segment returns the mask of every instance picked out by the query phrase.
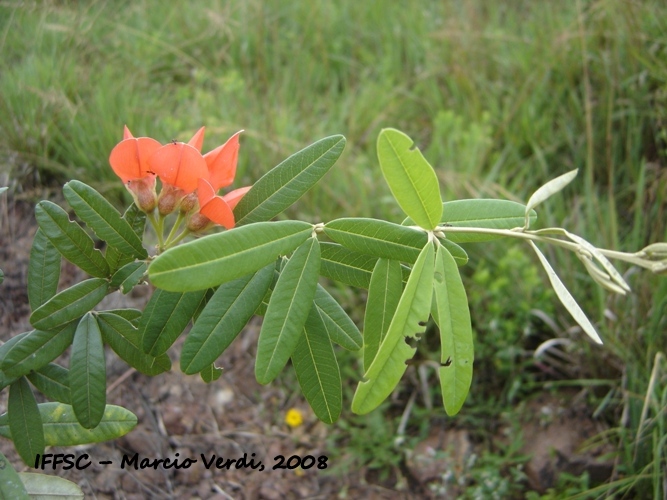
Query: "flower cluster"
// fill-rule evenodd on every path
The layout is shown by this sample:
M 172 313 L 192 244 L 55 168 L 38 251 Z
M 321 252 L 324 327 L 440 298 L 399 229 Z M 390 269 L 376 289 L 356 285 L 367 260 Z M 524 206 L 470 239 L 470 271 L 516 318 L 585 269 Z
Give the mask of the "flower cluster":
M 182 217 L 187 217 L 187 232 L 202 232 L 215 223 L 231 230 L 235 224 L 233 209 L 250 187 L 236 189 L 223 196 L 216 195 L 219 190 L 231 185 L 235 177 L 238 155 L 240 131 L 232 136 L 226 143 L 203 155 L 201 151 L 203 144 L 205 127 L 200 128 L 187 143 L 173 141 L 164 145 L 154 139 L 146 137 L 135 138 L 125 126 L 123 140 L 112 149 L 109 159 L 111 167 L 132 194 L 138 207 L 151 217 L 157 206 L 160 223 L 166 215 L 179 210 L 179 224 Z M 159 176 L 162 186 L 158 197 L 156 191 L 156 180 Z

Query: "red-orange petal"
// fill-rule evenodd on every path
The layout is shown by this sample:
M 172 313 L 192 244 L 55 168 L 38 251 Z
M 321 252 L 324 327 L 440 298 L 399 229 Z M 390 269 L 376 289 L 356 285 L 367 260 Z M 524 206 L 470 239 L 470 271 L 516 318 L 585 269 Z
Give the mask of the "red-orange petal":
M 226 202 L 220 196 L 216 196 L 200 208 L 200 213 L 204 215 L 214 222 L 228 229 L 232 229 L 235 224 L 234 216 L 232 210 Z
M 233 210 L 246 193 L 250 190 L 252 186 L 247 186 L 245 187 L 239 188 L 228 193 L 222 197 L 232 210 Z
M 131 138 L 125 139 L 116 145 L 111 152 L 109 159 L 109 163 L 116 174 L 125 184 L 129 181 L 143 178 L 150 174 L 151 170 L 148 161 L 151 156 L 162 147 L 160 143 L 152 138 L 143 137 L 141 138 Z
M 134 137 L 127 126 L 125 124 L 124 129 L 123 139 L 135 138 Z
M 217 190 L 232 184 L 236 173 L 239 145 L 239 134 L 244 131 L 241 130 L 228 139 L 224 144 L 204 155 L 209 171 L 209 178 L 213 187 Z
M 206 162 L 199 151 L 190 145 L 183 143 L 170 143 L 157 150 L 152 156 L 149 161 L 150 167 L 161 179 L 163 183 L 169 184 L 180 188 L 187 194 L 193 192 L 197 187 L 198 178 L 208 179 L 208 171 Z
M 216 196 L 216 192 L 208 181 L 204 179 L 200 178 L 198 181 L 197 194 L 200 207 L 205 205 Z
M 202 148 L 203 144 L 204 138 L 205 127 L 201 127 L 188 142 L 187 144 L 195 148 L 200 152 Z

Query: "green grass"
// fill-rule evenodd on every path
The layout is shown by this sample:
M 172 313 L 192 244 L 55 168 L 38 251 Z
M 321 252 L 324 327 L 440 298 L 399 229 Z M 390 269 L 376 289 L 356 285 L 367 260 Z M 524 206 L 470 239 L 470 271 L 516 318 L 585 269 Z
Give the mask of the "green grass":
M 291 217 L 326 221 L 341 216 L 371 216 L 400 221 L 402 217 L 382 180 L 375 155 L 375 138 L 382 127 L 397 127 L 412 136 L 439 173 L 444 198 L 493 197 L 525 200 L 539 184 L 574 167 L 581 170 L 574 184 L 539 208 L 540 225 L 562 225 L 599 245 L 630 251 L 667 238 L 665 152 L 667 108 L 667 6 L 661 1 L 581 0 L 576 2 L 488 1 L 323 2 L 203 1 L 175 2 L 1 2 L 0 16 L 0 166 L 15 193 L 77 177 L 120 199 L 125 193 L 108 166 L 108 155 L 126 123 L 136 135 L 149 135 L 165 142 L 174 138 L 185 140 L 201 125 L 207 125 L 206 151 L 243 127 L 237 186 L 249 184 L 290 154 L 324 136 L 342 132 L 349 140 L 345 154 L 325 180 L 287 213 Z M 613 423 L 621 460 L 617 479 L 646 477 L 629 483 L 635 495 L 654 494 L 665 459 L 665 430 L 655 420 L 664 415 L 664 369 L 654 372 L 655 355 L 667 352 L 665 313 L 667 289 L 664 279 L 630 271 L 628 278 L 635 295 L 617 300 L 591 284 L 574 256 L 546 253 L 598 327 L 607 346 L 602 350 L 577 339 L 587 378 L 615 377 L 616 385 L 602 417 Z M 475 273 L 504 258 L 506 244 L 472 248 L 466 285 L 475 289 Z M 516 383 L 527 379 L 519 364 L 501 365 L 509 378 L 500 388 L 508 406 Z M 532 256 L 512 266 L 503 260 L 510 284 L 528 276 L 522 266 L 538 264 Z M 499 317 L 509 329 L 525 324 L 528 294 L 515 314 Z M 478 352 L 499 357 L 484 364 L 504 363 L 506 351 L 485 343 Z M 473 311 L 477 326 L 499 319 L 498 312 Z M 574 324 L 562 308 L 550 313 L 561 326 Z M 476 295 L 471 302 L 485 305 L 495 298 Z M 640 430 L 640 415 L 646 401 L 648 412 Z M 488 331 L 478 327 L 479 343 Z M 632 418 L 622 422 L 623 407 Z M 608 308 L 617 319 L 604 319 Z

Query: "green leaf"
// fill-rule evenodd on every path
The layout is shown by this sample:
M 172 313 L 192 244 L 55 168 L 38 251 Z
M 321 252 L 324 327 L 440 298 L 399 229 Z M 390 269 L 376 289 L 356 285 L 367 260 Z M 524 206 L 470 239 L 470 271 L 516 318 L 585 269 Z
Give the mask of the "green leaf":
M 50 363 L 27 375 L 27 377 L 32 384 L 43 394 L 49 398 L 56 401 L 67 404 L 71 404 L 71 397 L 70 388 L 68 383 L 69 377 L 69 370 L 59 365 Z
M 383 175 L 394 197 L 404 212 L 410 217 L 421 227 L 428 230 L 434 229 L 439 223 L 442 213 L 442 202 L 440 194 L 438 180 L 434 170 L 419 150 L 414 145 L 412 139 L 402 132 L 389 128 L 381 130 L 377 142 L 377 153 Z
M 602 341 L 592 324 L 574 298 L 567 289 L 537 246 L 530 240 L 528 242 L 536 253 L 545 270 L 553 288 L 562 303 L 589 337 L 598 344 L 602 344 Z
M 135 261 L 127 264 L 114 273 L 110 282 L 110 287 L 115 288 L 119 288 L 122 293 L 126 294 L 134 288 L 139 283 L 146 273 L 147 263 L 142 261 Z
M 5 500 L 31 500 L 20 477 L 5 456 L 0 451 L 0 499 Z
M 315 308 L 311 308 L 304 326 L 303 332 L 291 357 L 298 381 L 303 393 L 317 417 L 322 421 L 328 424 L 332 424 L 339 418 L 342 407 L 342 385 L 340 372 L 331 341 L 328 336 L 325 326 Z
M 72 406 L 60 403 L 50 402 L 38 405 L 43 427 L 45 443 L 46 446 L 73 446 L 113 440 L 126 434 L 136 426 L 137 418 L 132 412 L 121 407 L 110 405 L 105 407 L 102 419 L 97 427 L 93 429 L 85 429 L 78 422 L 74 412 Z M 7 412 L 0 417 L 0 435 L 13 439 L 8 424 Z
M 443 213 L 440 224 L 445 226 L 447 240 L 454 243 L 467 243 L 488 241 L 503 238 L 502 234 L 498 235 L 469 232 L 457 232 L 453 230 L 448 230 L 446 226 L 459 227 L 501 229 L 508 230 L 523 226 L 525 220 L 526 206 L 509 200 L 488 199 L 463 199 L 443 203 Z M 537 213 L 531 209 L 529 216 L 531 223 L 537 219 Z M 409 226 L 415 223 L 408 217 L 401 224 Z
M 31 310 L 37 309 L 56 294 L 60 275 L 61 257 L 59 252 L 46 236 L 42 230 L 38 229 L 34 238 L 30 254 L 30 258 L 28 270 L 28 296 Z
M 63 192 L 65 197 L 80 219 L 90 227 L 97 237 L 123 253 L 131 255 L 139 259 L 147 258 L 147 252 L 143 247 L 142 242 L 128 222 L 122 218 L 119 212 L 99 193 L 91 187 L 77 180 L 73 180 L 64 185 Z
M 45 331 L 39 330 L 33 330 L 16 342 L 12 346 L 1 359 L 0 365 L 6 374 L 13 377 L 18 377 L 39 369 L 58 357 L 71 345 L 76 327 L 76 320 L 52 330 Z
M 440 244 L 444 246 L 450 253 L 456 262 L 457 266 L 462 266 L 468 263 L 468 257 L 467 253 L 463 248 L 447 239 L 438 238 Z
M 192 318 L 206 290 L 182 293 L 176 292 L 169 292 L 157 289 L 153 294 L 143 313 L 139 325 L 139 334 L 143 351 L 153 356 L 158 356 L 165 353 L 185 329 Z
M 171 291 L 190 291 L 214 287 L 252 273 L 275 261 L 278 256 L 288 254 L 312 235 L 313 225 L 299 221 L 280 221 L 278 222 L 260 222 L 209 236 L 172 248 L 156 258 L 149 267 L 149 277 L 156 287 Z
M 199 372 L 202 379 L 207 384 L 219 379 L 222 374 L 223 370 L 214 366 L 212 363 Z
M 147 375 L 152 376 L 168 371 L 171 367 L 171 360 L 167 354 L 161 354 L 157 358 L 147 354 L 142 350 L 139 332 L 129 321 L 117 315 L 108 313 L 99 313 L 97 316 L 97 321 L 104 340 L 114 351 L 117 355 L 132 367 Z
M 320 248 L 317 238 L 310 238 L 296 250 L 283 269 L 273 291 L 260 332 L 256 359 L 255 374 L 259 384 L 266 384 L 272 381 L 281 371 L 294 351 L 301 335 L 314 298 L 320 267 Z
M 368 370 L 377 353 L 380 345 L 386 334 L 399 302 L 403 290 L 402 273 L 399 261 L 384 259 L 379 259 L 373 271 L 370 283 L 365 311 L 363 345 L 363 358 L 364 372 Z
M 105 297 L 109 287 L 109 281 L 99 278 L 93 278 L 81 282 L 59 293 L 33 312 L 29 319 L 35 329 L 52 330 L 79 318 L 94 307 Z
M 136 327 L 138 327 L 142 314 L 141 310 L 130 308 L 125 309 L 117 309 L 102 311 L 105 313 L 114 314 L 123 318 L 129 321 Z
M 4 282 L 4 276 L 5 276 L 3 271 L 2 270 L 1 268 L 0 270 L 0 284 Z
M 201 371 L 212 364 L 240 333 L 259 306 L 271 283 L 276 265 L 272 263 L 255 273 L 224 284 L 219 287 L 207 304 L 196 323 L 187 336 L 181 352 L 181 370 L 187 374 L 193 374 Z
M 474 354 L 473 339 L 469 309 L 466 293 L 454 259 L 444 247 L 438 245 L 436 256 L 434 280 L 434 294 L 437 311 L 435 317 L 440 330 L 441 344 L 441 366 L 439 370 L 441 389 L 445 409 L 448 415 L 452 416 L 459 412 L 468 394 L 472 380 Z
M 142 241 L 146 222 L 146 214 L 142 211 L 133 203 L 127 209 L 122 217 L 130 225 L 137 236 Z M 134 254 L 125 254 L 121 252 L 114 247 L 108 246 L 106 250 L 105 256 L 112 273 L 121 267 L 135 260 Z
M 414 266 L 404 290 L 386 335 L 379 347 L 377 355 L 364 375 L 364 380 L 359 383 L 352 402 L 352 411 L 358 414 L 365 414 L 376 408 L 395 388 L 407 367 L 406 361 L 413 357 L 416 349 L 408 344 L 407 337 L 418 339 L 420 333 L 424 332 L 429 315 L 432 295 L 434 267 L 434 249 L 432 244 L 426 244 Z
M 16 381 L 17 377 L 11 377 L 4 373 L 4 372 L 0 371 L 0 391 L 6 387 L 10 385 Z
M 323 276 L 342 283 L 356 287 L 367 289 L 370 283 L 371 275 L 378 258 L 350 250 L 338 244 L 324 242 L 320 243 L 321 251 L 321 267 L 320 271 Z
M 90 429 L 96 427 L 100 422 L 104 413 L 106 402 L 106 366 L 103 343 L 99 326 L 94 315 L 89 312 L 81 320 L 76 330 L 72 347 L 70 360 L 69 381 L 73 407 L 78 420 L 83 427 Z
M 322 178 L 338 159 L 342 152 L 346 142 L 344 137 L 340 135 L 334 135 L 320 140 L 289 157 L 258 180 L 235 207 L 234 212 L 237 226 L 258 222 L 268 221 L 289 207 Z
M 83 229 L 76 223 L 71 221 L 65 211 L 55 203 L 45 200 L 36 205 L 35 213 L 37 221 L 41 229 L 52 243 L 58 250 L 62 256 L 92 276 L 105 279 L 110 273 L 109 267 L 104 257 L 99 250 L 95 249 L 93 241 Z
M 313 305 L 319 314 L 325 329 L 331 341 L 350 351 L 357 351 L 361 348 L 363 341 L 361 334 L 356 326 L 341 306 L 322 286 L 317 284 Z
M 324 227 L 324 233 L 334 241 L 352 250 L 377 257 L 412 263 L 414 263 L 420 252 L 427 242 L 427 233 L 423 231 L 385 221 L 365 218 L 344 218 L 329 222 Z
M 71 481 L 60 477 L 39 473 L 20 472 L 19 476 L 25 487 L 28 493 L 33 500 L 55 500 L 59 499 L 68 500 L 84 500 L 84 494 L 80 487 Z
M 27 380 L 22 376 L 10 386 L 8 402 L 8 421 L 15 447 L 24 462 L 28 465 L 34 464 L 35 456 L 44 453 L 45 442 L 41 419 L 35 398 Z
M 525 212 L 525 226 L 526 230 L 529 226 L 529 213 L 538 205 L 567 186 L 576 176 L 579 169 L 575 169 L 549 181 L 535 191 L 533 195 L 529 199 L 526 205 Z

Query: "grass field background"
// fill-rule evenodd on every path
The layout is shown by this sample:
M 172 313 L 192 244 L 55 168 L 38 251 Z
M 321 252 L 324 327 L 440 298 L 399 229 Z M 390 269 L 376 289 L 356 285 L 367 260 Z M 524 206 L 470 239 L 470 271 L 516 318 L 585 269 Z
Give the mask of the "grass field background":
M 514 0 L 367 2 L 344 0 L 333 2 L 203 1 L 199 2 L 0 1 L 0 179 L 15 195 L 31 199 L 72 177 L 90 183 L 119 203 L 128 198 L 107 164 L 110 150 L 121 138 L 124 123 L 138 136 L 146 134 L 163 142 L 188 139 L 202 124 L 208 127 L 204 150 L 212 149 L 238 130 L 244 128 L 236 186 L 250 184 L 288 155 L 325 136 L 340 133 L 349 141 L 342 158 L 321 184 L 287 212 L 287 216 L 317 222 L 344 216 L 369 216 L 400 222 L 401 214 L 382 179 L 375 155 L 375 140 L 382 127 L 396 127 L 409 134 L 437 170 L 444 199 L 494 197 L 523 201 L 544 181 L 574 168 L 581 169 L 574 183 L 539 209 L 540 225 L 562 225 L 600 246 L 633 252 L 650 243 L 666 240 L 667 170 L 665 160 L 667 106 L 667 5 L 660 1 L 609 0 L 557 2 Z M 569 382 L 576 387 L 591 386 L 590 407 L 612 426 L 605 438 L 619 450 L 614 482 L 580 494 L 585 498 L 626 493 L 629 498 L 663 497 L 665 490 L 667 381 L 666 338 L 667 281 L 643 271 L 623 269 L 634 294 L 623 298 L 611 297 L 590 281 L 574 256 L 549 251 L 547 255 L 600 331 L 605 347 L 592 347 L 579 335 L 572 350 Z M 490 419 L 519 407 L 522 397 L 542 388 L 526 370 L 525 332 L 535 323 L 535 310 L 552 319 L 561 336 L 574 322 L 557 303 L 527 247 L 498 243 L 470 248 L 471 265 L 464 271 L 478 344 L 474 389 L 462 413 Z

